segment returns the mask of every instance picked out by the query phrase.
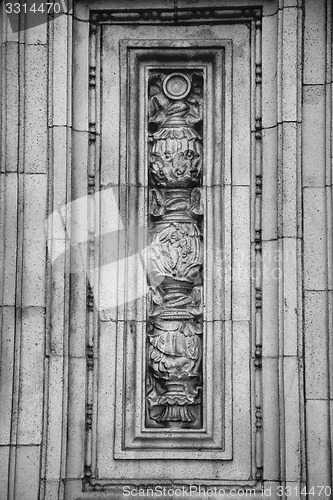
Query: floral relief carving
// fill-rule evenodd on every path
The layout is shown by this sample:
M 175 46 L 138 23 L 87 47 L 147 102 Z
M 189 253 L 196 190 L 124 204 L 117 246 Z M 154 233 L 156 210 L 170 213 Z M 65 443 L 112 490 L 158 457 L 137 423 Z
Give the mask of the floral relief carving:
M 203 237 L 202 232 L 203 214 L 201 194 L 203 162 L 202 139 L 203 76 L 200 71 L 175 72 L 169 69 L 156 72 L 150 71 L 148 88 L 148 147 L 150 244 L 149 248 L 150 286 L 148 297 L 148 307 L 149 325 L 147 335 L 147 414 L 146 423 L 147 427 L 190 428 L 202 428 L 202 366 L 203 344 L 202 340 L 203 280 L 202 276 L 203 262 Z

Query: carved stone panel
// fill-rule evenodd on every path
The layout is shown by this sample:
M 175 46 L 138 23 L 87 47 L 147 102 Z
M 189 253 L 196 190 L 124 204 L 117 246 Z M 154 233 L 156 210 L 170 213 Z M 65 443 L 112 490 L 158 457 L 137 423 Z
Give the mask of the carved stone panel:
M 202 379 L 203 323 L 203 257 L 202 212 L 200 208 L 203 159 L 202 137 L 203 123 L 203 71 L 169 70 L 150 70 L 148 77 L 148 158 L 150 199 L 149 208 L 150 221 L 149 278 L 148 346 L 147 351 L 148 364 L 146 398 L 147 412 L 146 427 L 163 426 L 169 428 L 202 428 Z
M 89 311 L 87 399 L 86 454 L 86 489 L 117 490 L 121 481 L 164 482 L 172 478 L 184 485 L 194 478 L 207 485 L 224 482 L 253 485 L 257 483 L 260 472 L 260 428 L 255 426 L 260 409 L 261 371 L 253 363 L 255 348 L 255 312 L 250 300 L 253 289 L 250 257 L 254 215 L 251 202 L 255 193 L 253 162 L 257 151 L 250 125 L 255 122 L 251 103 L 258 97 L 253 86 L 255 71 L 253 59 L 259 10 L 230 10 L 233 21 L 211 22 L 203 38 L 189 20 L 189 26 L 142 24 L 120 23 L 107 13 L 93 13 L 91 19 L 90 44 L 91 63 L 90 106 L 91 117 L 90 178 L 95 167 L 94 183 L 117 199 L 122 228 L 117 236 L 118 258 L 116 276 L 101 266 L 92 282 L 98 284 L 98 296 L 115 298 L 114 302 L 96 313 Z M 108 262 L 110 258 L 110 241 L 102 240 L 98 259 Z M 96 221 L 102 228 L 108 221 L 106 197 L 101 197 L 101 219 Z

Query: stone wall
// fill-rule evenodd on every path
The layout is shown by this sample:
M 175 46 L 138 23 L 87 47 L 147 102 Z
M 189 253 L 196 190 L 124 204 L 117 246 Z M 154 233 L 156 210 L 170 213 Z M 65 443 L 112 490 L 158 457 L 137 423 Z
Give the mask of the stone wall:
M 0 499 L 16 500 L 94 498 L 115 498 L 112 493 L 98 493 L 98 486 L 80 494 L 83 479 L 90 485 L 87 450 L 84 434 L 90 417 L 86 405 L 86 370 L 95 354 L 86 350 L 91 340 L 87 328 L 85 272 L 72 273 L 76 263 L 69 250 L 68 232 L 56 224 L 70 225 L 70 217 L 81 217 L 61 210 L 71 201 L 87 193 L 87 182 L 92 187 L 91 144 L 98 144 L 100 131 L 94 128 L 95 121 L 88 90 L 94 75 L 88 68 L 96 67 L 89 42 L 89 1 L 69 5 L 65 14 L 28 29 L 30 14 L 17 16 L 18 28 L 13 30 L 1 5 L 1 82 L 2 96 L 1 127 L 1 268 L 3 276 L 1 289 L 0 415 Z M 251 131 L 262 142 L 262 212 L 260 245 L 264 272 L 278 266 L 279 279 L 263 278 L 260 288 L 262 300 L 262 343 L 257 342 L 252 361 L 260 367 L 265 383 L 257 419 L 260 460 L 255 464 L 260 485 L 272 488 L 272 498 L 278 498 L 276 486 L 315 487 L 315 498 L 320 498 L 318 486 L 332 486 L 333 353 L 332 190 L 332 6 L 330 0 L 285 0 L 239 1 L 215 0 L 214 5 L 224 7 L 262 7 L 262 54 L 260 79 L 262 104 Z M 162 7 L 171 9 L 210 7 L 212 1 L 164 0 Z M 133 8 L 133 1 L 91 2 L 93 10 Z M 112 349 L 113 321 L 104 320 L 101 338 L 107 348 Z M 156 2 L 135 1 L 135 8 L 156 8 Z M 232 221 L 236 234 L 242 211 Z M 249 207 L 253 201 L 249 189 L 244 192 Z M 63 217 L 48 217 L 59 210 Z M 250 183 L 239 180 L 238 188 Z M 253 234 L 253 248 L 258 242 Z

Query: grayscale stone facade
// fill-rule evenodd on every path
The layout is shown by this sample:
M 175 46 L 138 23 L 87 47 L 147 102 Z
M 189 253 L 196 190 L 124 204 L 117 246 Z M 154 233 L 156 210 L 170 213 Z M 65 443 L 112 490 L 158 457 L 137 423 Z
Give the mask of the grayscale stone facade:
M 0 448 L 0 500 L 111 500 L 148 495 L 166 499 L 181 497 L 232 499 L 239 498 L 295 498 L 332 499 L 333 415 L 333 369 L 332 68 L 332 1 L 326 0 L 61 0 L 62 15 L 52 17 L 44 11 L 36 24 L 33 11 L 7 16 L 5 3 L 1 5 L 1 239 Z

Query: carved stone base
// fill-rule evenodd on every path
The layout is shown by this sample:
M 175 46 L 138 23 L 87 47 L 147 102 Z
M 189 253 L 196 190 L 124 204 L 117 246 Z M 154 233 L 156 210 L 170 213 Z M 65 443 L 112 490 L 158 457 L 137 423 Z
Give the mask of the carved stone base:
M 174 426 L 181 427 L 184 422 L 193 422 L 194 418 L 191 414 L 187 406 L 188 405 L 176 405 L 170 406 L 172 405 L 166 405 L 160 415 L 156 417 L 156 421 L 162 423 L 166 422 L 169 428 Z

